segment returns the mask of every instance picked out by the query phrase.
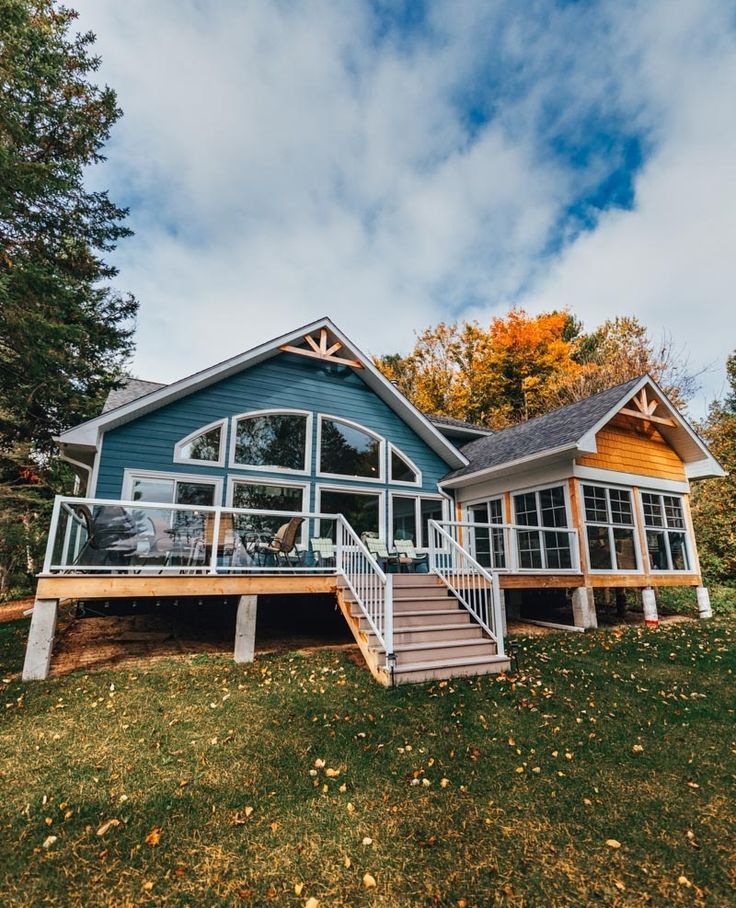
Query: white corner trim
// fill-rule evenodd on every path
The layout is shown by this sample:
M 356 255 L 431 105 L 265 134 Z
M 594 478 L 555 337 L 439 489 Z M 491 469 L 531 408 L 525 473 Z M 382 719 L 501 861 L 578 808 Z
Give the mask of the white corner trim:
M 227 419 L 223 418 L 212 422 L 195 430 L 174 444 L 174 448 L 173 463 L 186 465 L 193 464 L 200 466 L 211 466 L 222 467 L 225 465 L 226 447 L 226 439 Z M 220 430 L 219 458 L 215 461 L 209 461 L 183 457 L 181 453 L 182 448 L 200 436 L 208 433 L 219 427 Z

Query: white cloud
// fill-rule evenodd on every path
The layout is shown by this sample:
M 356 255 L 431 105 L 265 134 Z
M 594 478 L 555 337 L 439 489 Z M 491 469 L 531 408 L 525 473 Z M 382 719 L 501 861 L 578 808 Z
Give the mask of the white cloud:
M 135 371 L 143 377 L 169 381 L 326 312 L 365 349 L 381 352 L 410 346 L 413 330 L 449 316 L 502 310 L 536 279 L 523 301 L 533 308 L 568 304 L 591 322 L 631 308 L 656 327 L 666 321 L 681 340 L 691 340 L 698 360 L 720 358 L 729 342 L 723 329 L 717 342 L 692 321 L 692 300 L 725 300 L 733 279 L 727 248 L 733 237 L 733 175 L 726 168 L 734 149 L 732 32 L 715 26 L 725 3 L 604 4 L 602 10 L 538 3 L 531 14 L 509 2 L 436 4 L 423 32 L 378 38 L 378 21 L 368 5 L 327 2 L 235 2 L 82 0 L 82 25 L 97 32 L 103 79 L 116 88 L 125 116 L 115 129 L 107 163 L 90 177 L 130 205 L 135 238 L 124 242 L 116 256 L 120 287 L 134 291 L 141 303 Z M 593 110 L 646 133 L 655 149 L 638 181 L 636 210 L 604 213 L 597 228 L 551 259 L 545 252 L 567 206 L 612 165 L 600 151 L 581 169 L 549 154 L 549 136 L 557 133 L 583 144 L 582 124 Z M 468 111 L 484 109 L 487 119 L 468 125 Z

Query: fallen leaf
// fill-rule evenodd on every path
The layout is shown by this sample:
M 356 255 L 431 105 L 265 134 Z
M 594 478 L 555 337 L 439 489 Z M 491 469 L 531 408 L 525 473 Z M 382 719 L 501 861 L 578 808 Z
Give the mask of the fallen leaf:
M 447 787 L 449 783 L 449 779 L 443 777 L 440 781 L 440 786 L 443 788 Z
M 635 753 L 641 753 L 645 750 L 643 746 L 639 744 L 634 744 L 631 750 Z
M 324 768 L 325 766 L 325 760 L 318 758 L 314 760 L 314 766 L 318 769 Z
M 365 873 L 363 880 L 363 886 L 367 889 L 375 888 L 377 884 L 375 878 L 369 873 Z
M 270 827 L 273 832 L 276 832 L 279 827 L 279 823 L 274 821 L 275 822 L 272 822 Z
M 347 856 L 345 856 L 343 860 L 343 864 L 345 868 L 350 868 L 351 864 L 351 859 Z
M 605 844 L 610 847 L 614 849 L 617 849 L 621 847 L 621 843 L 618 840 L 614 839 L 608 839 Z
M 678 879 L 679 884 L 688 888 L 693 887 L 691 882 L 685 875 L 680 875 Z
M 621 881 L 617 880 L 615 881 L 614 882 L 614 886 L 620 891 L 624 891 L 626 887 L 625 888 L 625 884 Z
M 143 883 L 142 888 L 146 891 L 151 891 L 154 885 L 152 881 L 147 881 Z
M 368 837 L 364 837 L 362 841 L 363 846 L 369 846 L 373 844 L 373 842 L 372 838 Z
M 112 828 L 116 827 L 120 825 L 120 820 L 116 819 L 110 819 L 104 823 L 98 828 L 97 832 L 97 836 L 103 836 Z
M 295 895 L 300 896 L 303 890 L 304 884 L 300 882 L 295 884 L 294 889 Z
M 43 843 L 42 847 L 47 850 L 53 846 L 58 840 L 58 836 L 51 835 L 46 838 Z
M 306 902 L 304 908 L 319 908 L 319 900 L 314 897 L 310 897 Z
M 325 775 L 329 778 L 334 778 L 340 775 L 340 769 L 327 768 L 325 771 Z
M 152 846 L 158 845 L 160 843 L 161 835 L 161 831 L 162 831 L 160 827 L 154 827 L 145 838 L 145 843 Z

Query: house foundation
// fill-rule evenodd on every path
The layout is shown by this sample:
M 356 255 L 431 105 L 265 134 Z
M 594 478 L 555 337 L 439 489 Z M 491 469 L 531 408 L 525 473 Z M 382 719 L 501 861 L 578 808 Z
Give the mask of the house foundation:
M 575 627 L 588 628 L 597 628 L 598 624 L 594 598 L 594 592 L 593 587 L 587 586 L 575 588 L 572 595 L 573 618 Z

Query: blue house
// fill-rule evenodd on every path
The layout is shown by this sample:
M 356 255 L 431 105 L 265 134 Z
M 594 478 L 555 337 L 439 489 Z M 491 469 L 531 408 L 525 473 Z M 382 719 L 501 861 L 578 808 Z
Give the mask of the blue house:
M 528 589 L 570 591 L 574 627 L 596 625 L 594 587 L 642 588 L 648 620 L 656 620 L 656 585 L 695 585 L 704 614 L 708 613 L 707 591 L 702 587 L 687 503 L 689 480 L 723 473 L 697 435 L 648 375 L 503 432 L 419 412 L 329 319 L 324 318 L 168 386 L 134 380 L 111 394 L 101 415 L 69 430 L 58 439 L 61 454 L 79 474 L 84 497 L 57 498 L 43 573 L 39 579 L 24 677 L 45 677 L 51 657 L 57 606 L 61 599 L 212 595 L 239 596 L 235 659 L 252 659 L 258 595 L 327 592 L 334 595 L 374 675 L 385 683 L 503 670 L 508 664 L 503 645 L 507 614 L 517 615 Z

